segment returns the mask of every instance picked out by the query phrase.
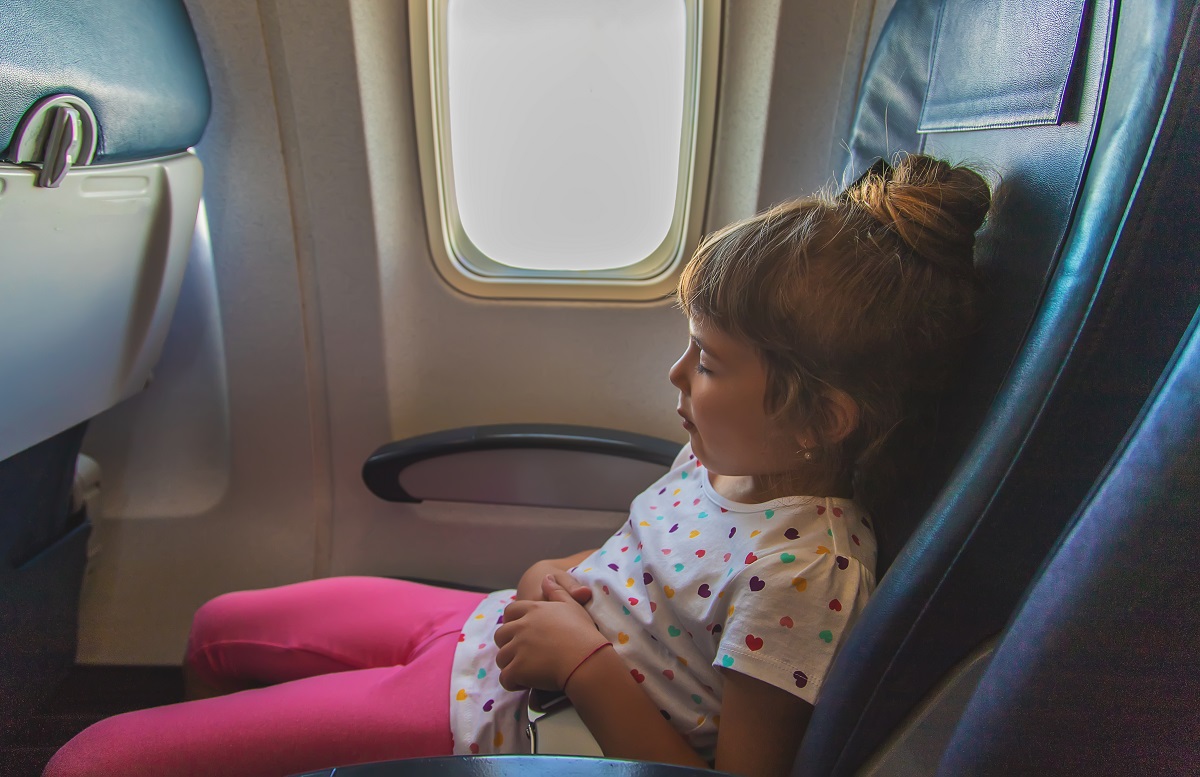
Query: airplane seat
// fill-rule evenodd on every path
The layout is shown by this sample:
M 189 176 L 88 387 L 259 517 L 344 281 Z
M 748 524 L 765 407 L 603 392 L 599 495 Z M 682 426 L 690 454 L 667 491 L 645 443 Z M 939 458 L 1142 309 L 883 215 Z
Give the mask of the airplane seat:
M 1088 498 L 1011 623 L 958 726 L 937 773 L 947 775 L 1195 773 L 1197 753 L 1195 700 L 1200 696 L 1200 588 L 1195 581 L 1194 555 L 1200 536 L 1196 505 L 1200 503 L 1200 324 L 1198 315 L 1154 398 L 1131 431 L 1103 480 Z
M 993 208 L 977 242 L 977 263 L 986 279 L 988 319 L 965 366 L 965 387 L 940 408 L 940 438 L 930 477 L 876 515 L 876 523 L 899 531 L 890 548 L 903 544 L 831 670 L 798 757 L 796 774 L 921 773 L 938 759 L 955 722 L 1024 592 L 1146 402 L 1200 302 L 1199 221 L 1191 215 L 1200 192 L 1197 144 L 1195 2 L 969 0 L 937 6 L 898 0 L 869 65 L 848 147 L 845 177 L 851 181 L 876 158 L 904 150 L 978 164 L 996 183 Z
M 77 458 L 87 420 L 147 386 L 169 324 L 187 260 L 201 192 L 201 165 L 189 148 L 201 138 L 212 103 L 196 39 L 182 0 L 131 0 L 118 4 L 73 0 L 0 0 L 0 279 L 0 663 L 0 736 L 8 735 L 29 709 L 54 688 L 74 660 L 77 609 L 90 525 L 85 511 L 71 505 Z

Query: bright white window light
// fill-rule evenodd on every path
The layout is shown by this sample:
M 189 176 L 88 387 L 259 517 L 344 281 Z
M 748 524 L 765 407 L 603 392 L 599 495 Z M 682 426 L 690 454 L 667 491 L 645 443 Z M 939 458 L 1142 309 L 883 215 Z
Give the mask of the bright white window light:
M 506 267 L 535 271 L 609 271 L 638 264 L 661 248 L 681 210 L 676 199 L 689 197 L 683 153 L 688 26 L 685 0 L 450 0 L 446 18 L 446 84 L 453 199 L 465 238 L 485 257 Z

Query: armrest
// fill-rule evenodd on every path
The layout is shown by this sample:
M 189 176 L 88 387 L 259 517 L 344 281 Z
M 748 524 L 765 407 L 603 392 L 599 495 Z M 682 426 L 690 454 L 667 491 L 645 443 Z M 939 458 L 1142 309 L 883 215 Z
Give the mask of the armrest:
M 625 511 L 633 497 L 667 470 L 679 451 L 680 443 L 644 435 L 586 426 L 539 424 L 513 424 L 471 427 L 442 431 L 385 444 L 375 451 L 363 465 L 363 481 L 374 494 L 387 501 L 406 502 L 432 500 Z
M 547 755 L 529 756 L 502 755 L 498 756 L 465 756 L 413 759 L 363 764 L 309 772 L 294 777 L 414 777 L 432 775 L 447 777 L 597 777 L 700 777 L 725 774 L 720 772 L 675 765 L 607 759 L 552 756 Z

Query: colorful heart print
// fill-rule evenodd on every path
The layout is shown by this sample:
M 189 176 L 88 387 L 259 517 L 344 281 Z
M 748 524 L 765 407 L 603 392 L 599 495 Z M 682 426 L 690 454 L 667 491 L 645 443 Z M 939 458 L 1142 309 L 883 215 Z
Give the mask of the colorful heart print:
M 745 642 L 748 648 L 752 651 L 758 651 L 764 646 L 764 640 L 749 633 L 745 638 Z
M 799 538 L 799 533 L 797 529 L 793 527 L 787 529 L 784 533 L 785 538 L 789 540 L 795 540 Z
M 827 643 L 831 643 L 833 636 L 831 630 L 823 630 L 817 635 L 821 640 Z
M 755 592 L 762 591 L 765 587 L 765 582 L 757 576 L 753 576 L 748 583 L 750 589 Z
M 798 670 L 793 672 L 793 677 L 796 687 L 803 688 L 808 684 L 808 676 L 803 672 Z
M 711 595 L 711 590 L 708 584 L 703 584 L 698 587 L 697 593 L 700 597 L 705 598 L 709 598 Z
M 840 612 L 842 609 L 842 605 L 839 600 L 835 598 L 829 602 L 828 606 L 830 610 Z

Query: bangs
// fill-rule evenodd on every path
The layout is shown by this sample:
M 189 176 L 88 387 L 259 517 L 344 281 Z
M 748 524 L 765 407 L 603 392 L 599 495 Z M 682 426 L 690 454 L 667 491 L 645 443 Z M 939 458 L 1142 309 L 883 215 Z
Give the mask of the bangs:
M 809 269 L 808 247 L 820 231 L 821 217 L 830 204 L 821 198 L 813 197 L 781 204 L 748 219 L 733 224 L 706 236 L 681 274 L 677 291 L 677 304 L 687 316 L 704 318 L 731 335 L 744 339 L 769 352 L 781 346 L 780 338 L 794 326 L 798 305 L 797 293 L 802 292 Z
M 738 281 L 740 273 L 735 272 L 739 257 L 752 261 L 753 254 L 748 254 L 740 233 L 750 226 L 744 222 L 732 225 L 706 237 L 682 272 L 678 283 L 677 303 L 687 317 L 706 319 L 730 334 L 741 334 L 732 324 L 740 319 L 738 308 L 743 307 L 740 303 L 745 297 L 743 284 Z

